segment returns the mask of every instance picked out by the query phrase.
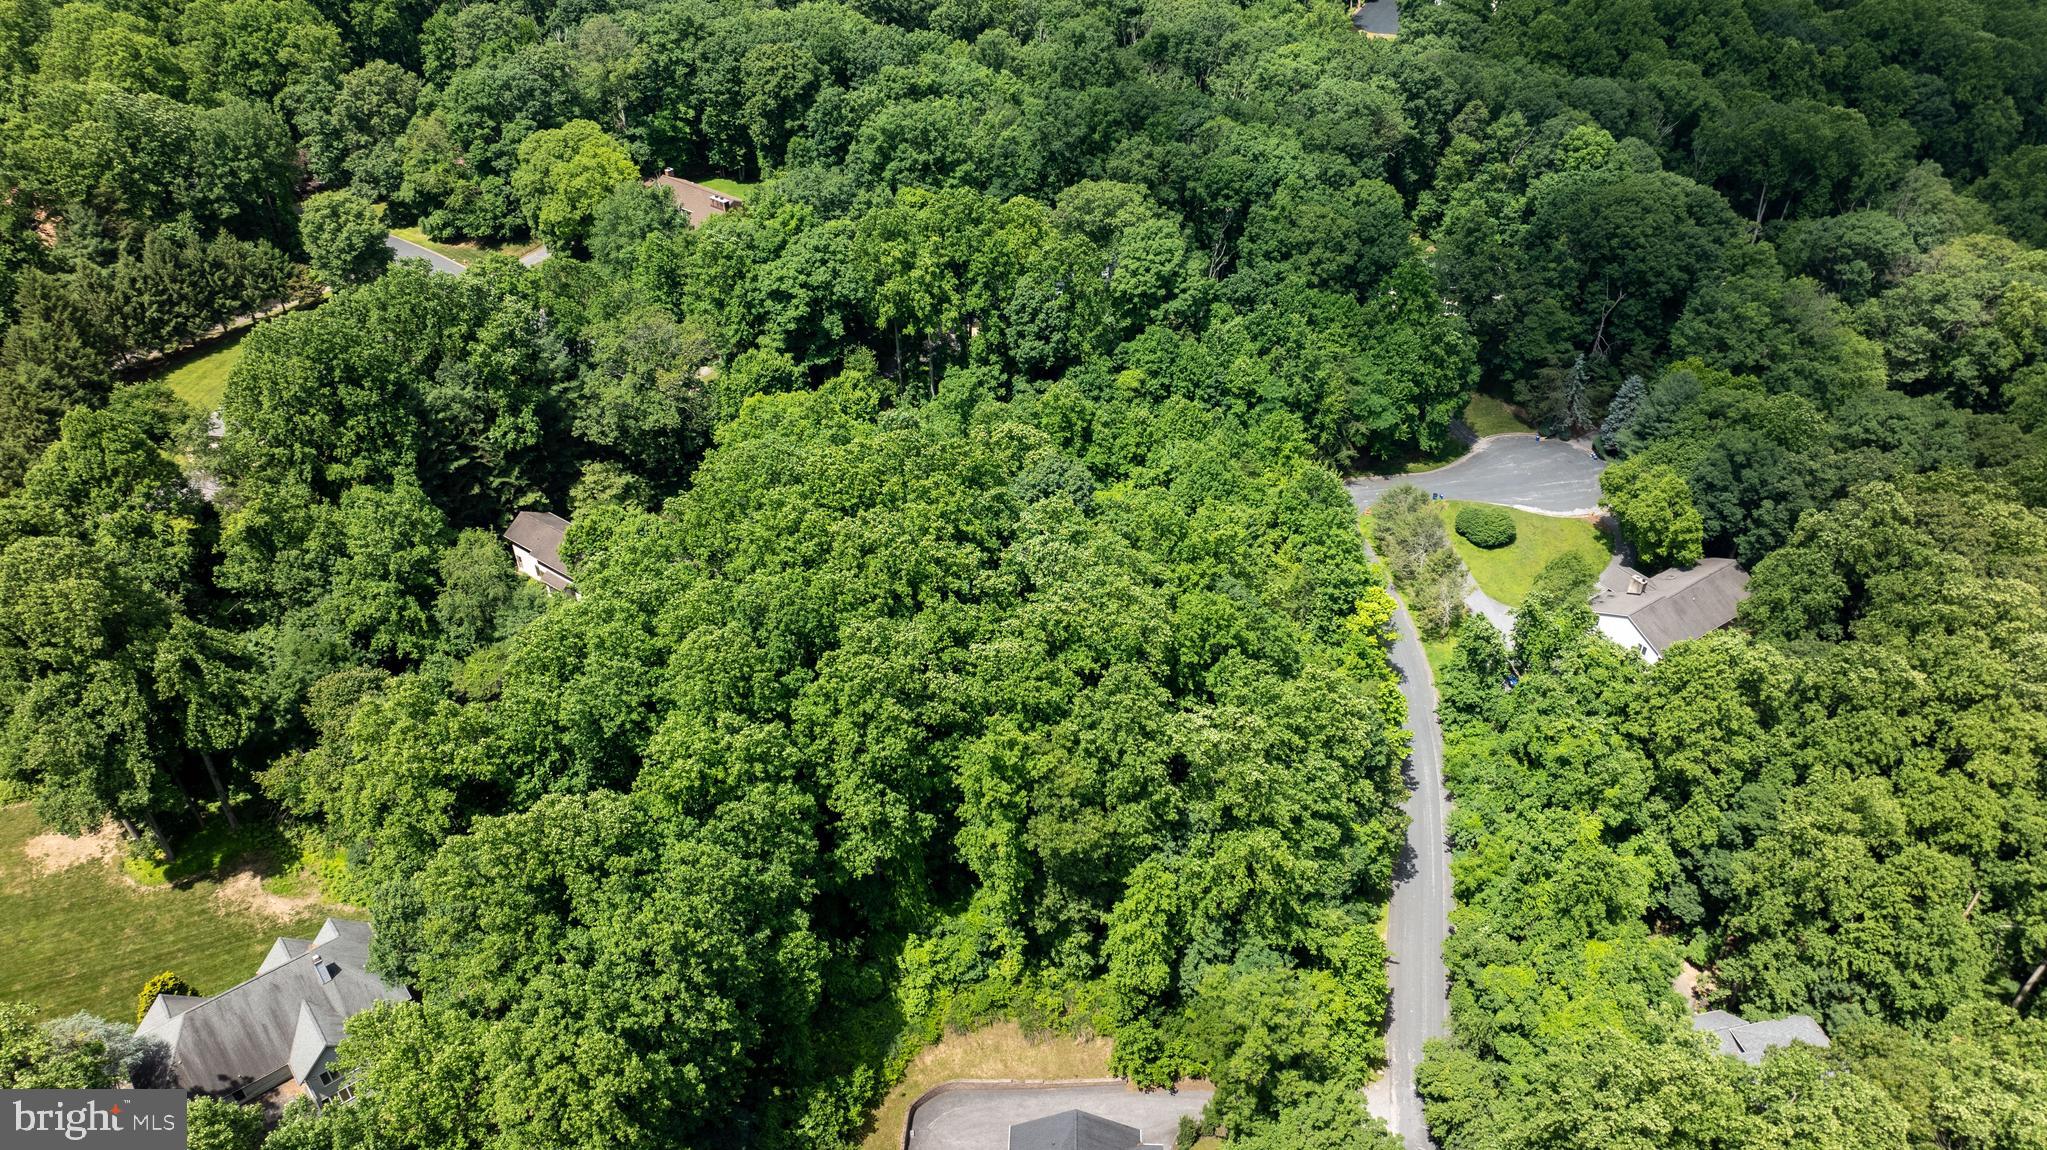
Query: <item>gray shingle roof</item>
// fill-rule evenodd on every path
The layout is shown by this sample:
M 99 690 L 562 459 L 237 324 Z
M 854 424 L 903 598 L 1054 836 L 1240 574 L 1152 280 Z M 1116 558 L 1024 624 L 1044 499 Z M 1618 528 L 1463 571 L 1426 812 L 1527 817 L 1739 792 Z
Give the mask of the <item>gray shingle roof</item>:
M 1677 642 L 1700 637 L 1733 621 L 1739 603 L 1745 598 L 1748 575 L 1729 558 L 1706 559 L 1690 569 L 1666 571 L 1650 579 L 1641 594 L 1626 593 L 1627 577 L 1633 574 L 1624 568 L 1612 568 L 1590 603 L 1596 614 L 1628 618 L 1654 650 L 1661 653 Z
M 372 932 L 367 923 L 329 918 L 315 939 L 296 955 L 273 963 L 294 948 L 274 946 L 258 975 L 219 994 L 151 1009 L 136 1033 L 158 1037 L 170 1045 L 177 1082 L 185 1088 L 220 1094 L 290 1066 L 298 1077 L 302 1061 L 309 1070 L 325 1048 L 339 1041 L 348 1018 L 382 1001 L 409 1001 L 407 989 L 391 986 L 365 969 Z
M 1141 1150 L 1141 1135 L 1138 1129 L 1076 1109 L 1013 1125 L 1009 1132 L 1009 1150 Z
M 569 573 L 560 555 L 560 546 L 570 522 L 549 512 L 521 511 L 502 535 L 507 541 L 531 553 L 545 567 L 558 574 L 566 585 Z
M 1738 1057 L 1752 1064 L 1761 1064 L 1766 1050 L 1801 1042 L 1820 1047 L 1830 1047 L 1830 1040 L 1816 1020 L 1806 1015 L 1794 1015 L 1779 1019 L 1746 1022 L 1738 1016 L 1724 1011 L 1708 1011 L 1693 1018 L 1693 1029 L 1718 1034 L 1721 1054 Z
M 1399 30 L 1399 12 L 1397 0 L 1364 0 L 1352 14 L 1352 24 L 1359 30 L 1375 36 L 1392 37 L 1397 35 Z

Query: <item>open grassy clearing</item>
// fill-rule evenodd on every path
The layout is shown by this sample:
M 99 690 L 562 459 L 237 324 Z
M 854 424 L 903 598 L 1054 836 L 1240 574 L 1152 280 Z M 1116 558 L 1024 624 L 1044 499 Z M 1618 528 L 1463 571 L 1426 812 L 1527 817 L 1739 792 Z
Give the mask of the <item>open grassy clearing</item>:
M 911 1063 L 904 1078 L 876 1110 L 862 1150 L 897 1150 L 910 1105 L 933 1086 L 957 1079 L 1069 1080 L 1109 1077 L 1108 1062 L 1112 1044 L 1107 1038 L 1078 1038 L 1060 1035 L 1027 1036 L 1014 1022 L 1001 1022 L 969 1033 L 951 1034 L 921 1052 Z
M 389 229 L 392 235 L 445 256 L 466 266 L 487 254 L 496 253 L 518 258 L 540 247 L 537 242 L 525 241 L 490 244 L 470 243 L 451 243 L 432 240 L 419 227 L 398 227 Z
M 0 1001 L 31 1001 L 49 1018 L 85 1009 L 118 1022 L 132 1022 L 135 995 L 147 978 L 168 968 L 208 994 L 218 992 L 251 976 L 276 936 L 310 937 L 324 918 L 338 910 L 311 898 L 280 898 L 267 892 L 254 871 L 212 873 L 154 886 L 137 885 L 121 868 L 119 833 L 77 839 L 48 835 L 26 803 L 0 807 L 0 989 Z M 203 848 L 194 853 L 217 857 Z
M 708 178 L 694 181 L 717 192 L 735 197 L 743 201 L 752 197 L 760 185 L 756 183 L 747 183 L 724 178 Z
M 1434 504 L 1450 533 L 1452 544 L 1482 591 L 1509 606 L 1518 606 L 1529 592 L 1537 575 L 1552 561 L 1568 552 L 1580 554 L 1595 572 L 1604 567 L 1612 553 L 1607 537 L 1588 520 L 1545 516 L 1508 508 L 1516 526 L 1516 542 L 1502 548 L 1484 551 L 1455 533 L 1454 522 L 1458 509 L 1479 505 L 1465 501 L 1445 500 Z
M 173 365 L 156 377 L 170 388 L 178 397 L 202 412 L 211 412 L 219 408 L 229 373 L 242 356 L 242 344 L 248 328 L 220 340 L 189 356 L 178 360 Z
M 1488 395 L 1474 394 L 1469 401 L 1463 415 L 1464 422 L 1480 437 L 1502 434 L 1531 432 L 1535 429 L 1520 419 L 1504 401 Z
M 1492 435 L 1533 432 L 1533 428 L 1520 420 L 1505 402 L 1490 396 L 1475 393 L 1468 401 L 1461 419 L 1480 438 Z M 1401 467 L 1402 473 L 1413 474 L 1434 470 L 1462 458 L 1470 449 L 1465 443 L 1452 438 L 1437 456 L 1407 460 Z

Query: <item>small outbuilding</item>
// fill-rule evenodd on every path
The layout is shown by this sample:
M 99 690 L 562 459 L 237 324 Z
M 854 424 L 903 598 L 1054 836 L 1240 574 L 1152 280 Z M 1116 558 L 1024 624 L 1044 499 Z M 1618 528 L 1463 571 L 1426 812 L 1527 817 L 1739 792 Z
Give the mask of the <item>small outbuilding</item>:
M 574 595 L 573 584 L 560 553 L 561 542 L 571 522 L 549 512 L 522 511 L 517 514 L 502 536 L 510 544 L 517 567 L 522 574 L 541 583 L 552 591 Z
M 1748 575 L 1731 559 L 1709 558 L 1688 569 L 1673 569 L 1649 578 L 1616 562 L 1607 568 L 1591 601 L 1600 631 L 1615 642 L 1640 652 L 1648 663 L 1657 662 L 1672 644 L 1703 636 L 1734 621 L 1739 603 L 1747 597 Z
M 1740 1058 L 1750 1064 L 1761 1064 L 1767 1050 L 1800 1042 L 1823 1048 L 1830 1046 L 1830 1040 L 1820 1025 L 1811 1016 L 1800 1014 L 1778 1019 L 1748 1022 L 1732 1012 L 1713 1010 L 1693 1016 L 1694 1030 L 1718 1035 L 1721 1054 Z
M 1142 1142 L 1140 1130 L 1084 1111 L 1075 1109 L 1012 1125 L 1009 1131 L 1008 1150 L 1164 1150 L 1159 1146 Z

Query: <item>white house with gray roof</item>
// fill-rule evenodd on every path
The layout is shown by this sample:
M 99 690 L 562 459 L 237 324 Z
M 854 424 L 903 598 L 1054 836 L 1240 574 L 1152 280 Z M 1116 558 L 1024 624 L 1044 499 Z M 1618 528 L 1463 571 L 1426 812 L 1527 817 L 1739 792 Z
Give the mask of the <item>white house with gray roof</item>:
M 1747 597 L 1748 575 L 1730 559 L 1709 557 L 1691 568 L 1669 570 L 1649 578 L 1615 561 L 1602 573 L 1591 603 L 1600 632 L 1613 641 L 1640 653 L 1647 662 L 1655 664 L 1674 643 L 1703 636 L 1734 621 L 1739 603 Z
M 503 534 L 503 538 L 510 544 L 518 570 L 528 578 L 539 582 L 551 591 L 564 592 L 574 597 L 573 583 L 559 550 L 570 522 L 550 512 L 520 511 Z
M 254 977 L 213 996 L 159 995 L 137 1027 L 137 1035 L 161 1039 L 171 1050 L 171 1068 L 178 1085 L 190 1091 L 221 1096 L 240 1102 L 255 1100 L 294 1082 L 320 1102 L 337 1095 L 348 1097 L 346 1086 L 328 1064 L 349 1018 L 381 1002 L 410 1002 L 410 990 L 389 984 L 365 969 L 373 931 L 368 923 L 329 918 L 312 940 L 278 937 Z

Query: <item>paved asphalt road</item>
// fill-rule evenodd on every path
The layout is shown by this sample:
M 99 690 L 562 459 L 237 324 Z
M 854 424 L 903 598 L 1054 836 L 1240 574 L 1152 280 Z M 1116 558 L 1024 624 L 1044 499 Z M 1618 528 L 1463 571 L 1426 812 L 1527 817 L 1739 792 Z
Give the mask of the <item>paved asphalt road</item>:
M 460 275 L 464 270 L 464 265 L 444 255 L 393 235 L 387 234 L 385 242 L 397 259 L 426 260 L 435 273 Z
M 1562 516 L 1595 514 L 1601 498 L 1597 479 L 1607 465 L 1579 444 L 1524 433 L 1486 437 L 1462 458 L 1440 469 L 1408 475 L 1357 478 L 1348 483 L 1357 507 L 1365 510 L 1390 486 L 1407 481 L 1446 498 L 1501 504 L 1532 512 Z
M 1412 1150 L 1432 1147 L 1414 1080 L 1425 1041 L 1448 1034 L 1448 975 L 1441 956 L 1452 895 L 1445 821 L 1447 805 L 1441 770 L 1441 734 L 1436 718 L 1436 691 L 1412 618 L 1402 604 L 1393 617 L 1397 635 L 1390 656 L 1401 677 L 1412 741 L 1405 775 L 1410 794 L 1404 808 L 1410 819 L 1406 846 L 1396 866 L 1388 923 L 1391 997 L 1386 1070 L 1368 1091 L 1368 1104 Z
M 1199 1115 L 1213 1092 L 1207 1088 L 1143 1092 L 1115 1084 L 1012 1089 L 963 1089 L 936 1096 L 917 1108 L 911 1118 L 910 1150 L 1006 1150 L 1010 1125 L 1079 1108 L 1140 1129 L 1145 1142 L 1168 1146 L 1174 1145 L 1181 1115 Z

